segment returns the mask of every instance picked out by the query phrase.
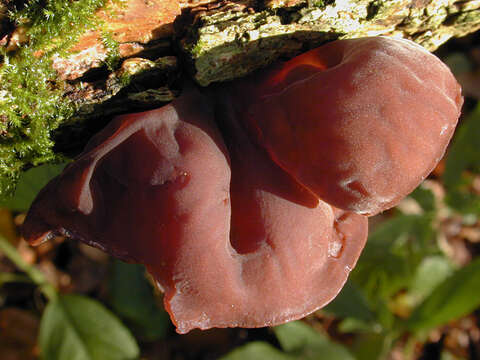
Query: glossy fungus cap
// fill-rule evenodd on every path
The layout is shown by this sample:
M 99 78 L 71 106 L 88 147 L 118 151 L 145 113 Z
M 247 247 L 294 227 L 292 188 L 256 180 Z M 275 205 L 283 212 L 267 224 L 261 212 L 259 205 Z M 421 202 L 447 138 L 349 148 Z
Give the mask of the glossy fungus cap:
M 435 57 L 411 42 L 384 38 L 366 38 L 334 42 L 241 80 L 218 86 L 209 99 L 191 87 L 169 105 L 147 112 L 119 116 L 90 141 L 83 153 L 41 191 L 31 207 L 23 227 L 24 237 L 35 245 L 59 233 L 100 248 L 122 259 L 144 264 L 164 291 L 164 305 L 181 334 L 195 328 L 228 327 L 258 327 L 279 324 L 305 316 L 330 302 L 341 289 L 361 253 L 367 237 L 367 217 L 361 214 L 375 214 L 394 205 L 415 188 L 439 161 L 452 134 L 459 115 L 462 102 L 460 88 L 448 69 Z
M 452 136 L 463 104 L 460 86 L 446 65 L 422 47 L 410 41 L 379 37 L 334 41 L 299 56 L 268 71 L 262 71 L 233 84 L 231 97 L 237 108 L 236 116 L 249 125 L 259 144 L 267 149 L 272 159 L 287 172 L 323 200 L 337 207 L 362 214 L 373 215 L 392 207 L 419 185 L 441 159 Z

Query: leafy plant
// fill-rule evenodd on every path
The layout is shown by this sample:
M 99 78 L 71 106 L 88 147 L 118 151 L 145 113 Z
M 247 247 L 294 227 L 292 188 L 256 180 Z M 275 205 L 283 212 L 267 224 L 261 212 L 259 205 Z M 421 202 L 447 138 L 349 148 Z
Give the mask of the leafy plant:
M 16 250 L 5 238 L 0 235 L 0 252 L 7 256 L 27 277 L 6 273 L 0 273 L 0 285 L 7 282 L 30 281 L 37 285 L 48 301 L 42 317 L 39 335 L 39 341 L 42 359 L 51 360 L 70 360 L 74 359 L 83 360 L 125 360 L 138 358 L 139 349 L 135 339 L 130 332 L 113 313 L 108 310 L 100 303 L 90 298 L 78 295 L 67 295 L 59 294 L 55 288 L 37 268 L 26 263 Z M 45 165 L 29 170 L 23 174 L 17 188 L 15 197 L 2 204 L 16 210 L 27 210 L 38 191 L 52 178 L 60 172 L 66 164 Z M 139 284 L 135 282 L 136 290 L 143 290 L 143 294 L 136 292 L 134 297 L 145 296 L 145 284 Z M 123 275 L 127 274 L 124 269 Z
M 282 348 L 282 351 L 267 343 L 261 342 L 253 342 L 237 349 L 222 358 L 222 360 L 241 360 L 245 359 L 272 360 L 291 360 L 302 359 L 306 360 L 323 358 L 331 360 L 354 360 L 354 358 L 344 346 L 333 342 L 326 336 L 300 321 L 296 321 L 272 328 Z
M 167 330 L 170 325 L 170 321 L 167 314 L 156 301 L 154 296 L 152 287 L 148 282 L 146 278 L 146 269 L 141 265 L 129 264 L 119 261 L 114 261 L 111 272 L 111 277 L 109 285 L 110 301 L 113 308 L 116 312 L 127 320 L 136 331 L 135 332 L 148 340 L 154 340 L 165 336 Z
M 20 269 L 26 273 L 29 277 L 41 290 L 48 300 L 48 304 L 43 314 L 39 335 L 39 344 L 41 348 L 41 358 L 47 360 L 121 360 L 135 359 L 139 356 L 139 350 L 138 345 L 128 329 L 111 313 L 101 304 L 91 299 L 77 295 L 67 295 L 59 294 L 52 284 L 48 282 L 43 273 L 23 260 L 12 245 L 0 235 L 0 251 L 4 254 Z
M 447 158 L 445 171 L 443 175 L 443 180 L 447 191 L 446 202 L 451 208 L 464 214 L 471 214 L 480 215 L 480 197 L 472 191 L 471 187 L 474 175 L 480 173 L 480 156 L 478 155 L 480 147 L 480 106 L 480 102 L 457 130 L 455 137 Z
M 413 312 L 408 321 L 408 329 L 415 331 L 426 330 L 443 324 L 466 315 L 480 306 L 480 297 L 473 295 L 480 286 L 480 258 L 455 272 L 434 288 L 430 294 Z
M 75 295 L 63 295 L 48 304 L 43 314 L 39 336 L 39 344 L 42 350 L 42 359 L 69 360 L 73 359 L 84 360 L 103 360 L 136 359 L 139 354 L 139 349 L 135 340 L 128 330 L 113 314 L 97 301 L 83 296 Z
M 54 177 L 62 171 L 66 164 L 64 163 L 57 164 L 47 164 L 30 169 L 27 171 L 22 173 L 19 179 L 14 196 L 3 199 L 3 201 L 0 200 L 0 205 L 14 211 L 27 211 L 39 191 Z

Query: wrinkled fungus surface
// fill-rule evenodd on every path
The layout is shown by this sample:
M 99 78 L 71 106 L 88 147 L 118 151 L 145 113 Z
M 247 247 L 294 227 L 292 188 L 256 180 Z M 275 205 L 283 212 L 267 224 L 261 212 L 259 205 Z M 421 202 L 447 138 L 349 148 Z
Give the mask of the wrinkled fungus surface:
M 367 238 L 367 217 L 360 214 L 374 214 L 394 205 L 420 183 L 440 159 L 455 127 L 462 101 L 459 87 L 448 69 L 432 55 L 411 42 L 381 38 L 366 38 L 334 42 L 239 81 L 216 87 L 209 99 L 191 87 L 170 104 L 156 110 L 118 117 L 91 141 L 79 158 L 41 191 L 28 213 L 23 230 L 26 239 L 35 245 L 57 234 L 64 234 L 105 250 L 120 258 L 145 264 L 165 293 L 165 306 L 180 334 L 195 328 L 228 327 L 256 327 L 278 324 L 305 316 L 331 301 L 342 287 L 359 256 Z
M 275 162 L 318 196 L 334 206 L 366 215 L 373 215 L 394 206 L 417 186 L 431 172 L 443 155 L 455 128 L 463 102 L 459 85 L 446 65 L 419 45 L 406 40 L 393 40 L 382 36 L 333 42 L 299 56 L 267 72 L 261 72 L 234 84 L 237 116 L 249 125 Z

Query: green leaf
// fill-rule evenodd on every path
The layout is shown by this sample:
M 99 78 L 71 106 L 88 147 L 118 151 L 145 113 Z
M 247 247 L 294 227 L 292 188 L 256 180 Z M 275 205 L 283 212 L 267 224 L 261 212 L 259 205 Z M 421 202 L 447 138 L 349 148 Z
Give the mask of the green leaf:
M 431 223 L 433 219 L 428 215 L 399 215 L 383 223 L 370 235 L 365 248 L 351 277 L 352 281 L 356 284 L 367 297 L 370 303 L 375 302 L 388 301 L 390 297 L 403 288 L 408 287 L 415 273 L 416 268 L 423 258 L 432 251 L 431 243 L 434 233 Z
M 478 149 L 480 149 L 480 119 L 480 102 L 475 109 L 462 124 L 457 130 L 454 140 L 448 154 L 445 171 L 443 175 L 443 180 L 447 189 L 446 201 L 451 208 L 463 213 L 473 213 L 480 214 L 480 197 L 474 194 L 470 189 L 470 184 L 473 178 L 466 173 L 466 169 L 476 174 L 480 173 L 480 158 L 478 155 Z
M 41 358 L 47 360 L 121 360 L 134 359 L 139 356 L 139 349 L 135 340 L 128 330 L 114 315 L 98 302 L 82 296 L 74 295 L 66 295 L 49 302 L 42 317 L 39 336 L 39 343 L 41 350 Z
M 435 198 L 433 192 L 429 189 L 425 188 L 421 185 L 415 189 L 409 196 L 416 200 L 418 204 L 422 207 L 423 210 L 427 212 L 434 211 L 435 209 Z
M 275 327 L 273 329 L 283 349 L 288 353 L 292 355 L 296 355 L 296 358 L 303 359 L 354 360 L 353 357 L 343 345 L 332 342 L 324 335 L 316 331 L 311 327 L 300 321 L 296 321 Z
M 275 327 L 273 329 L 284 352 L 277 349 L 271 345 L 265 342 L 253 342 L 238 348 L 220 359 L 223 360 L 303 360 L 320 360 L 324 359 L 333 360 L 355 360 L 349 352 L 344 346 L 331 341 L 324 335 L 316 331 L 311 327 L 300 321 L 295 321 Z
M 424 258 L 416 271 L 416 273 L 408 292 L 409 296 L 411 297 L 412 305 L 416 305 L 425 299 L 434 289 L 438 285 L 444 281 L 453 272 L 454 268 L 451 262 L 443 256 L 438 255 L 436 256 L 431 256 Z
M 60 164 L 46 164 L 31 169 L 23 173 L 22 174 L 18 183 L 14 196 L 5 198 L 0 200 L 0 206 L 8 208 L 15 211 L 26 211 L 29 207 L 38 193 L 51 179 L 59 174 L 67 164 L 65 162 Z
M 446 350 L 443 350 L 440 356 L 440 360 L 467 360 L 463 357 L 458 356 L 460 355 L 454 355 Z
M 340 322 L 338 326 L 338 330 L 342 333 L 368 333 L 375 332 L 380 325 L 374 322 L 366 322 L 363 320 L 351 317 L 348 317 Z
M 465 315 L 477 308 L 480 304 L 480 296 L 477 296 L 480 285 L 480 259 L 478 259 L 463 268 L 457 271 L 438 286 L 433 291 L 413 312 L 407 324 L 410 329 L 416 331 L 426 330 L 433 327 L 445 324 L 450 321 Z
M 365 322 L 374 321 L 374 316 L 364 295 L 360 289 L 351 281 L 347 281 L 347 282 L 341 291 L 334 300 L 323 309 L 325 311 L 338 317 L 346 318 L 348 317 L 357 319 Z
M 447 187 L 447 192 L 445 200 L 449 207 L 453 209 L 462 214 L 471 214 L 480 215 L 480 196 L 477 195 L 469 190 L 469 185 L 471 181 L 471 176 L 465 175 L 462 177 L 466 182 L 461 186 L 449 189 Z
M 252 342 L 234 350 L 220 359 L 221 360 L 287 360 L 293 360 L 296 358 L 283 353 L 269 344 L 265 342 Z
M 462 181 L 461 177 L 463 170 L 470 169 L 478 173 L 480 170 L 480 158 L 478 155 L 478 150 L 480 147 L 480 136 L 477 135 L 480 133 L 480 102 L 476 107 L 464 121 L 461 126 L 457 129 L 456 134 L 448 154 L 445 171 L 443 177 L 445 184 L 449 188 L 461 185 Z
M 129 264 L 116 260 L 112 266 L 112 273 L 109 285 L 110 301 L 116 313 L 127 319 L 140 334 L 148 340 L 154 340 L 164 336 L 170 324 L 168 314 L 156 303 L 152 287 L 147 280 L 145 276 L 145 269 L 142 265 Z
M 356 337 L 352 347 L 352 350 L 355 356 L 356 360 L 374 360 L 382 358 L 381 355 L 385 353 L 389 347 L 384 334 L 368 333 L 366 334 L 361 334 Z

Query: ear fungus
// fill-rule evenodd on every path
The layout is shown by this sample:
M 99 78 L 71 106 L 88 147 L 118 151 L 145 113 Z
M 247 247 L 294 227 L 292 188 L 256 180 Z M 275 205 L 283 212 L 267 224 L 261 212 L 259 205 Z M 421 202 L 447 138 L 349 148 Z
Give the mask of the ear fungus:
M 79 157 L 41 191 L 32 205 L 23 227 L 24 237 L 34 245 L 60 233 L 100 248 L 122 259 L 144 264 L 165 293 L 164 304 L 180 334 L 198 328 L 276 325 L 305 316 L 331 301 L 341 289 L 361 253 L 367 237 L 367 218 L 354 212 L 373 213 L 393 204 L 426 175 L 443 151 L 453 130 L 461 102 L 458 86 L 435 58 L 432 68 L 442 70 L 439 82 L 432 73 L 423 74 L 415 67 L 412 75 L 413 54 L 423 60 L 432 57 L 409 43 L 369 38 L 336 42 L 303 55 L 266 72 L 221 87 L 214 91 L 215 110 L 206 97 L 190 87 L 177 99 L 160 109 L 118 117 L 93 139 Z M 411 105 L 413 84 L 432 87 L 434 95 L 427 105 Z M 379 76 L 392 85 L 372 91 L 369 86 L 384 84 L 370 78 Z M 384 62 L 395 55 L 400 57 L 393 69 Z M 391 188 L 386 189 L 382 175 L 391 180 Z M 403 159 L 416 152 L 422 159 Z M 395 114 L 406 105 L 412 106 L 403 114 Z M 406 178 L 393 179 L 404 171 Z M 421 92 L 420 99 L 425 100 L 427 95 Z M 384 98 L 374 99 L 383 91 Z M 393 71 L 401 71 L 397 79 Z M 383 69 L 380 75 L 373 69 Z
M 41 192 L 30 210 L 24 226 L 24 236 L 33 243 L 39 243 L 55 233 L 65 234 L 105 250 L 120 258 L 145 264 L 165 292 L 164 303 L 180 333 L 196 327 L 201 328 L 235 326 L 254 327 L 278 324 L 302 317 L 330 301 L 340 290 L 363 248 L 367 233 L 367 218 L 339 210 L 318 199 L 299 185 L 269 159 L 265 151 L 252 143 L 239 125 L 233 122 L 226 131 L 229 139 L 228 150 L 213 120 L 213 114 L 199 93 L 192 90 L 169 105 L 153 111 L 119 117 L 91 141 L 84 153 Z
M 320 198 L 337 207 L 367 215 L 373 215 L 394 206 L 417 186 L 431 172 L 443 155 L 456 126 L 463 102 L 460 87 L 448 68 L 437 58 L 413 42 L 382 37 L 373 37 L 333 42 L 303 54 L 268 71 L 263 71 L 233 84 L 229 100 L 234 103 L 239 121 L 247 123 L 260 144 L 265 147 L 274 161 Z

